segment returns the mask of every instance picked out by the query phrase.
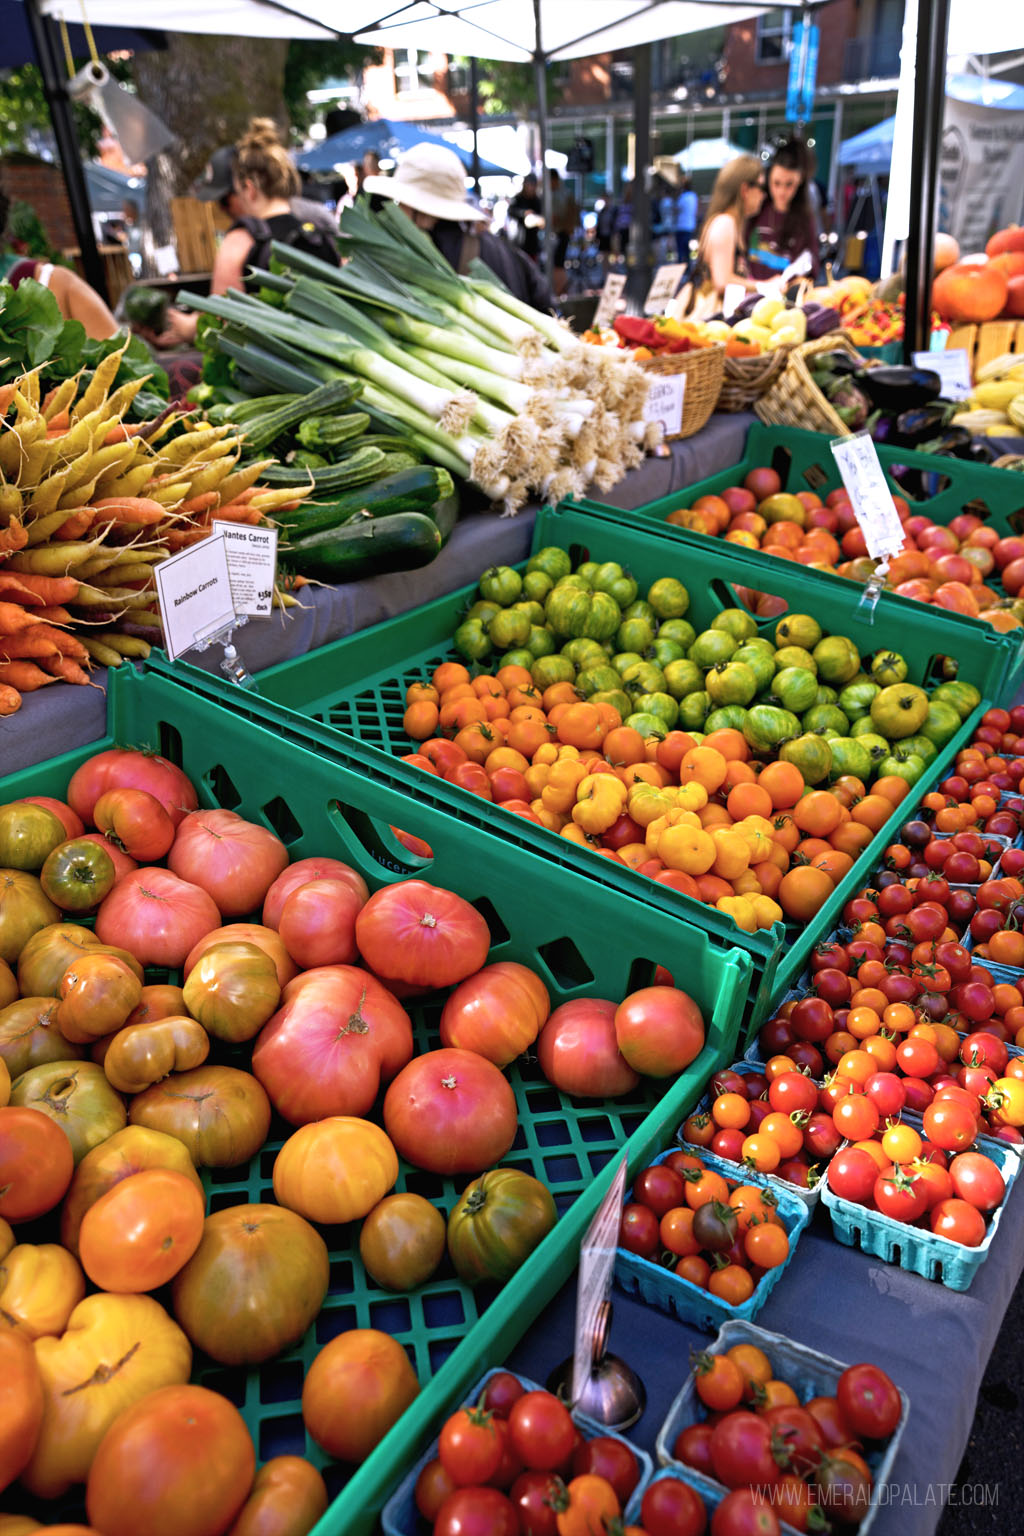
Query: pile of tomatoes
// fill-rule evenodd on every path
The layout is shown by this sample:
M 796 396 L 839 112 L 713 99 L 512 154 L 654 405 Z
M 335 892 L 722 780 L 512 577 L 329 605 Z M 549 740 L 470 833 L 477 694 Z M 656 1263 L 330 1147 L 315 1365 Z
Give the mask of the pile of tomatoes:
M 811 1528 L 812 1510 L 840 1530 L 858 1525 L 869 1510 L 874 1484 L 868 1458 L 888 1441 L 901 1421 L 902 1399 L 892 1379 L 879 1367 L 865 1362 L 849 1366 L 839 1375 L 834 1392 L 816 1395 L 802 1404 L 790 1383 L 776 1377 L 770 1356 L 754 1343 L 743 1341 L 721 1352 L 707 1351 L 696 1356 L 694 1379 L 698 1416 L 678 1433 L 671 1452 L 676 1461 L 732 1490 L 750 1489 L 764 1508 L 799 1531 Z M 770 1530 L 770 1522 L 735 1528 L 759 1532 Z
M 875 569 L 846 489 L 836 488 L 822 497 L 805 488 L 788 494 L 778 473 L 767 466 L 751 470 L 740 485 L 726 487 L 717 495 L 702 495 L 689 506 L 674 508 L 665 519 L 674 525 L 862 582 L 869 580 Z M 978 516 L 964 511 L 947 525 L 937 524 L 897 493 L 892 498 L 904 531 L 903 549 L 890 563 L 886 584 L 899 595 L 987 621 L 1001 631 L 1020 627 L 1020 618 L 1005 606 L 1006 593 L 1015 598 L 1024 586 L 1024 539 L 1016 535 L 1001 537 Z
M 436 1536 L 466 1536 L 477 1531 L 492 1536 L 593 1536 L 621 1515 L 640 1481 L 641 1464 L 630 1446 L 620 1436 L 600 1435 L 585 1439 L 561 1399 L 547 1391 L 528 1387 L 510 1371 L 497 1371 L 489 1377 L 477 1401 L 457 1410 L 444 1421 L 434 1453 L 416 1476 L 414 1505 Z
M 733 1184 L 693 1153 L 676 1149 L 638 1173 L 630 1200 L 624 1205 L 620 1225 L 619 1246 L 641 1258 L 664 1263 L 675 1275 L 731 1306 L 738 1306 L 750 1299 L 763 1276 L 788 1262 L 791 1240 L 777 1209 L 777 1202 L 768 1188 L 751 1184 Z

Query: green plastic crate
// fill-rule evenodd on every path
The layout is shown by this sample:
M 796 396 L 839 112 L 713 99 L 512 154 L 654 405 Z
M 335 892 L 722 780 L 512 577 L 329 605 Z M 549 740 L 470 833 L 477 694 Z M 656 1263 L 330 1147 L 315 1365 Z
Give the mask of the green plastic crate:
M 878 456 L 894 491 L 936 522 L 945 525 L 965 511 L 976 514 L 1003 537 L 1024 531 L 1024 477 L 988 466 L 878 444 Z M 734 466 L 628 513 L 586 500 L 578 504 L 646 526 L 652 525 L 689 546 L 706 544 L 708 537 L 665 522 L 670 511 L 689 505 L 701 495 L 715 494 L 740 482 L 753 467 L 774 467 L 787 491 L 812 490 L 823 497 L 843 485 L 826 434 L 756 423 L 750 428 L 742 459 Z M 981 621 L 942 610 L 942 622 L 950 626 L 946 641 L 948 654 L 960 658 L 965 637 L 987 630 L 992 646 L 989 669 L 981 689 L 992 698 L 1010 694 L 1019 683 L 1024 672 L 1024 647 L 1021 630 L 1000 635 Z M 900 636 L 906 615 L 925 606 L 887 591 L 882 594 L 875 615 L 875 625 Z M 748 584 L 758 590 L 775 590 L 766 580 L 778 557 L 756 551 L 744 551 L 752 557 L 756 574 Z M 825 584 L 831 592 L 840 586 L 862 589 L 844 578 L 804 568 L 808 582 Z M 710 541 L 719 548 L 728 548 L 720 538 Z
M 295 728 L 301 715 L 307 740 L 315 744 L 362 743 L 373 761 L 409 794 L 454 811 L 462 820 L 501 829 L 503 837 L 521 847 L 543 850 L 550 864 L 578 871 L 612 889 L 699 923 L 722 945 L 739 945 L 753 956 L 757 977 L 753 1016 L 760 1023 L 781 975 L 797 974 L 813 945 L 856 885 L 864 882 L 899 821 L 895 813 L 812 925 L 802 931 L 781 925 L 745 934 L 724 914 L 454 786 L 395 760 L 414 748 L 402 729 L 406 687 L 427 678 L 441 660 L 459 657 L 450 638 L 476 593 L 475 583 L 413 611 L 258 674 L 259 697 L 249 696 L 247 705 L 274 728 Z M 730 584 L 757 585 L 786 597 L 793 609 L 813 614 L 827 632 L 846 633 L 865 653 L 896 642 L 916 683 L 939 678 L 945 615 L 921 605 L 900 605 L 898 627 L 875 622 L 859 608 L 859 587 L 835 577 L 827 589 L 789 562 L 765 559 L 755 568 L 751 553 L 717 541 L 694 538 L 683 544 L 668 543 L 659 531 L 635 526 L 627 513 L 587 511 L 567 504 L 538 512 L 532 548 L 559 544 L 579 559 L 620 560 L 644 587 L 664 574 L 678 574 L 691 592 L 690 618 L 699 628 L 736 600 Z M 961 676 L 985 691 L 985 679 L 1002 664 L 999 637 L 986 626 L 971 624 L 958 640 Z M 187 683 L 190 689 L 235 705 L 239 690 L 200 670 L 178 662 L 172 669 L 157 657 L 152 666 Z M 968 736 L 963 730 L 937 757 L 927 781 L 936 782 Z M 777 621 L 761 620 L 760 632 L 770 636 Z
M 509 1069 L 521 1117 L 516 1141 L 505 1162 L 531 1171 L 551 1187 L 562 1219 L 504 1292 L 465 1287 L 449 1272 L 406 1297 L 380 1291 L 369 1284 L 358 1258 L 355 1228 L 329 1230 L 332 1287 L 324 1308 L 299 1347 L 256 1371 L 233 1370 L 199 1357 L 194 1377 L 230 1397 L 245 1416 L 261 1460 L 280 1453 L 303 1453 L 324 1469 L 333 1494 L 345 1479 L 305 1434 L 298 1405 L 305 1371 L 321 1345 L 346 1327 L 374 1326 L 392 1333 L 407 1347 L 425 1387 L 403 1421 L 351 1479 L 316 1531 L 352 1536 L 372 1528 L 373 1516 L 428 1425 L 489 1365 L 499 1362 L 575 1266 L 579 1242 L 622 1150 L 632 1176 L 695 1100 L 709 1073 L 731 1058 L 750 981 L 751 959 L 740 951 L 715 949 L 705 933 L 643 903 L 612 903 L 604 890 L 478 827 L 470 831 L 425 802 L 413 806 L 387 778 L 338 747 L 312 751 L 298 729 L 268 728 L 245 708 L 249 696 L 236 691 L 231 712 L 162 676 L 125 669 L 110 675 L 107 737 L 0 781 L 0 802 L 35 793 L 61 797 L 75 767 L 111 744 L 153 748 L 182 766 L 198 788 L 201 805 L 230 808 L 278 833 L 293 859 L 315 855 L 338 857 L 358 868 L 373 889 L 415 874 L 458 892 L 479 908 L 492 928 L 492 958 L 526 962 L 544 978 L 555 1004 L 583 995 L 619 997 L 651 980 L 655 963 L 667 963 L 703 1009 L 708 1039 L 698 1059 L 670 1085 L 648 1078 L 635 1093 L 614 1101 L 581 1102 L 557 1093 L 528 1058 Z M 271 1201 L 274 1152 L 291 1129 L 276 1121 L 266 1147 L 247 1167 L 206 1173 L 211 1210 L 247 1201 Z M 397 1188 L 415 1189 L 448 1210 L 465 1182 L 434 1177 L 403 1165 Z M 410 1002 L 418 1051 L 438 1045 L 439 998 Z M 408 826 L 431 843 L 432 862 L 409 856 L 389 829 Z

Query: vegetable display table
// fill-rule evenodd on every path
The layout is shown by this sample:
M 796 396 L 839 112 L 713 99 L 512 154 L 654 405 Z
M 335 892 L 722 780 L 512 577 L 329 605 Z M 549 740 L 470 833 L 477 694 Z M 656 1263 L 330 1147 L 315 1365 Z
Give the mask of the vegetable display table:
M 336 586 L 310 586 L 300 590 L 298 606 L 242 628 L 236 636 L 237 648 L 250 672 L 254 673 L 406 611 L 475 580 L 488 565 L 519 562 L 528 555 L 536 508 L 527 507 L 515 518 L 503 518 L 493 513 L 472 513 L 459 520 L 445 548 L 429 566 L 413 572 L 396 573 Z M 27 696 L 18 714 L 0 720 L 0 774 L 5 774 L 101 737 L 105 729 L 104 668 L 96 669 L 97 688 L 58 685 Z M 665 457 L 648 458 L 611 492 L 600 494 L 604 503 L 631 510 L 722 470 L 741 459 L 752 415 L 715 415 L 700 434 L 672 445 Z M 206 670 L 217 671 L 221 651 L 190 654 L 189 660 Z
M 957 1473 L 971 1429 L 979 1386 L 1024 1262 L 1024 1189 L 1018 1184 L 1011 1192 L 998 1239 L 968 1292 L 961 1294 L 838 1244 L 831 1235 L 828 1214 L 821 1209 L 801 1239 L 793 1260 L 757 1318 L 757 1325 L 797 1340 L 848 1364 L 869 1360 L 883 1367 L 910 1398 L 910 1417 L 871 1536 L 933 1536 Z M 633 1442 L 653 1455 L 658 1431 L 690 1368 L 690 1351 L 702 1348 L 709 1337 L 615 1289 L 609 1348 L 639 1372 L 648 1393 L 642 1420 L 627 1433 Z M 510 1358 L 510 1366 L 543 1383 L 552 1369 L 572 1353 L 576 1279 L 566 1285 Z M 977 1483 L 964 1488 L 962 1502 L 999 1511 L 1009 1504 L 1014 1487 Z

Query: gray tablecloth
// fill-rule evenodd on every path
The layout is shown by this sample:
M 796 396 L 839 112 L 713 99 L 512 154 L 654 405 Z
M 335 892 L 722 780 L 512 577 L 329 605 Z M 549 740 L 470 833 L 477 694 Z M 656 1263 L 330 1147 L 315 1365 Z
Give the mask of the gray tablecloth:
M 828 1213 L 822 1208 L 800 1240 L 796 1254 L 754 1323 L 849 1364 L 870 1360 L 885 1368 L 910 1399 L 910 1413 L 884 1500 L 872 1527 L 872 1536 L 933 1536 L 968 1441 L 981 1380 L 1024 1261 L 1024 1185 L 1019 1181 L 1011 1194 L 990 1253 L 967 1293 L 959 1293 L 842 1246 L 832 1236 Z M 609 1348 L 639 1372 L 648 1393 L 647 1408 L 629 1436 L 653 1455 L 658 1431 L 690 1369 L 690 1354 L 709 1337 L 615 1289 Z M 568 1285 L 511 1357 L 510 1364 L 540 1383 L 572 1352 L 575 1290 Z M 962 1502 L 996 1509 L 1007 1533 L 1021 1525 L 1010 1508 L 1016 1482 L 1004 1486 L 972 1485 L 958 1492 Z
M 514 563 L 528 554 L 537 508 L 527 507 L 514 519 L 483 512 L 462 517 L 437 559 L 424 569 L 335 586 L 302 588 L 300 606 L 248 624 L 237 633 L 236 646 L 249 671 L 255 673 L 427 602 L 474 580 L 489 564 Z M 100 738 L 105 732 L 104 668 L 95 670 L 96 688 L 55 684 L 26 698 L 18 714 L 0 720 L 0 776 Z M 728 467 L 741 458 L 752 415 L 715 415 L 699 435 L 673 444 L 665 457 L 648 458 L 611 492 L 593 496 L 619 508 L 636 508 Z M 223 652 L 214 648 L 189 655 L 190 662 L 216 672 Z

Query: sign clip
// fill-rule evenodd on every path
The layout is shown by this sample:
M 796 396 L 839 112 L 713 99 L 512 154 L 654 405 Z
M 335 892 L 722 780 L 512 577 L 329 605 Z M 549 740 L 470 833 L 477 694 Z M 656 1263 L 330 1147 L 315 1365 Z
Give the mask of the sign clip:
M 245 665 L 233 642 L 234 630 L 247 623 L 247 614 L 236 614 L 229 623 L 216 625 L 208 632 L 198 631 L 194 641 L 194 648 L 203 651 L 215 644 L 223 646 L 223 655 L 219 664 L 220 668 L 230 680 L 240 687 L 250 691 L 258 691 L 256 681 Z

